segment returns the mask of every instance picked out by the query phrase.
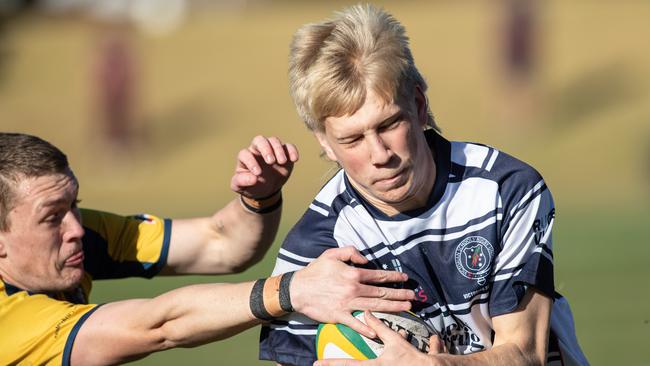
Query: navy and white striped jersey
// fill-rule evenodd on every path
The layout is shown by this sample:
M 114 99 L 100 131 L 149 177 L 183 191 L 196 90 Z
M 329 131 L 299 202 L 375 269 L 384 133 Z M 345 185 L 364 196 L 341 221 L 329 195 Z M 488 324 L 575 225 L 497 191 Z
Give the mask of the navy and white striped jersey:
M 587 364 L 575 337 L 572 316 L 566 301 L 554 291 L 552 244 L 551 235 L 555 212 L 552 196 L 542 177 L 532 167 L 494 148 L 473 143 L 449 142 L 431 130 L 426 135 L 436 163 L 436 179 L 426 207 L 389 217 L 368 203 L 352 187 L 342 169 L 320 191 L 304 215 L 287 236 L 278 254 L 274 275 L 302 268 L 331 247 L 354 246 L 371 261 L 371 267 L 400 271 L 408 274 L 409 280 L 404 286 L 415 290 L 417 299 L 411 309 L 434 327 L 442 336 L 451 354 L 467 354 L 491 348 L 493 339 L 492 317 L 512 312 L 517 308 L 527 288 L 531 286 L 554 299 L 548 357 L 549 364 L 562 362 L 566 365 Z M 315 337 L 318 324 L 300 314 L 293 314 L 262 327 L 260 357 L 288 365 L 311 365 L 315 359 Z

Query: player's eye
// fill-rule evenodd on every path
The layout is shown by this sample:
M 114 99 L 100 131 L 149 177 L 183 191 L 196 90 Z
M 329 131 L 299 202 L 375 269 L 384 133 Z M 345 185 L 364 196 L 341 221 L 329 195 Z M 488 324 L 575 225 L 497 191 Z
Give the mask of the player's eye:
M 361 141 L 362 137 L 363 136 L 357 136 L 355 137 L 347 138 L 341 141 L 340 144 L 345 146 L 346 147 L 352 147 L 356 145 Z
M 64 213 L 65 212 L 59 211 L 56 212 L 51 214 L 45 217 L 44 221 L 51 224 L 55 224 L 59 222 L 63 219 Z
M 399 116 L 387 124 L 384 125 L 380 127 L 380 131 L 385 131 L 394 129 L 398 127 L 403 120 L 402 116 Z

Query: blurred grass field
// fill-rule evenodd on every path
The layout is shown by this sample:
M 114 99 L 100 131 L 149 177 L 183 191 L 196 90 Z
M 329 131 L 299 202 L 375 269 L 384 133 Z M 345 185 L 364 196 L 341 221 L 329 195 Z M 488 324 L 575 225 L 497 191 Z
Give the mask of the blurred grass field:
M 533 119 L 514 123 L 507 115 L 514 103 L 499 76 L 497 57 L 496 2 L 380 2 L 406 26 L 418 66 L 429 82 L 428 96 L 433 111 L 447 138 L 488 143 L 531 163 L 543 174 L 556 199 L 555 256 L 557 290 L 570 299 L 581 345 L 593 365 L 650 365 L 650 352 L 647 337 L 650 332 L 650 271 L 646 262 L 650 255 L 650 53 L 648 46 L 650 3 L 640 0 L 567 1 L 552 0 L 540 8 L 540 66 L 537 78 L 537 111 Z M 3 40 L 7 55 L 0 78 L 0 130 L 33 133 L 50 140 L 67 152 L 81 184 L 82 205 L 122 213 L 148 212 L 172 218 L 209 214 L 235 196 L 227 189 L 237 153 L 256 134 L 277 135 L 298 145 L 302 157 L 285 189 L 285 209 L 279 239 L 263 262 L 241 275 L 218 277 L 188 277 L 97 282 L 91 300 L 98 303 L 126 298 L 153 296 L 182 285 L 199 282 L 249 280 L 269 274 L 280 241 L 331 172 L 332 166 L 319 158 L 315 141 L 298 119 L 288 94 L 286 72 L 288 48 L 292 33 L 303 23 L 318 21 L 347 3 L 346 2 L 252 2 L 242 8 L 217 8 L 191 13 L 186 23 L 174 33 L 159 38 L 136 33 L 132 36 L 139 65 L 138 117 L 147 136 L 132 155 L 112 156 L 99 136 L 93 100 L 92 65 L 100 28 L 77 18 L 54 18 L 31 14 L 11 23 Z M 256 359 L 258 330 L 254 329 L 229 340 L 193 349 L 168 351 L 134 363 L 140 365 L 264 365 Z

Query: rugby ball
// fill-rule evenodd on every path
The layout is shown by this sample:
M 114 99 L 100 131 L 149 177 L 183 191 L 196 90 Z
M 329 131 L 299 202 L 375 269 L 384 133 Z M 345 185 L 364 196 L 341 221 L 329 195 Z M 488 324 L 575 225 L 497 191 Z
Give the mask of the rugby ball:
M 317 359 L 345 359 L 364 360 L 377 358 L 383 351 L 383 343 L 378 339 L 369 339 L 343 324 L 323 323 L 319 325 L 316 337 L 316 345 Z M 436 333 L 429 325 L 416 315 L 410 312 L 391 313 L 373 312 L 371 313 L 394 331 L 404 330 L 406 334 L 406 340 L 419 350 L 425 353 L 429 351 L 429 338 Z M 353 316 L 365 323 L 363 311 L 354 311 Z

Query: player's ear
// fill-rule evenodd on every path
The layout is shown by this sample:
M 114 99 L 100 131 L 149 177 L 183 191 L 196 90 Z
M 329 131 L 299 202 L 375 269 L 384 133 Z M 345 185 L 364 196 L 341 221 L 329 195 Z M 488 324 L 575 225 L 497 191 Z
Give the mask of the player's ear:
M 326 137 L 325 132 L 314 132 L 315 135 L 324 152 L 328 158 L 332 161 L 337 161 L 337 158 L 328 142 Z

